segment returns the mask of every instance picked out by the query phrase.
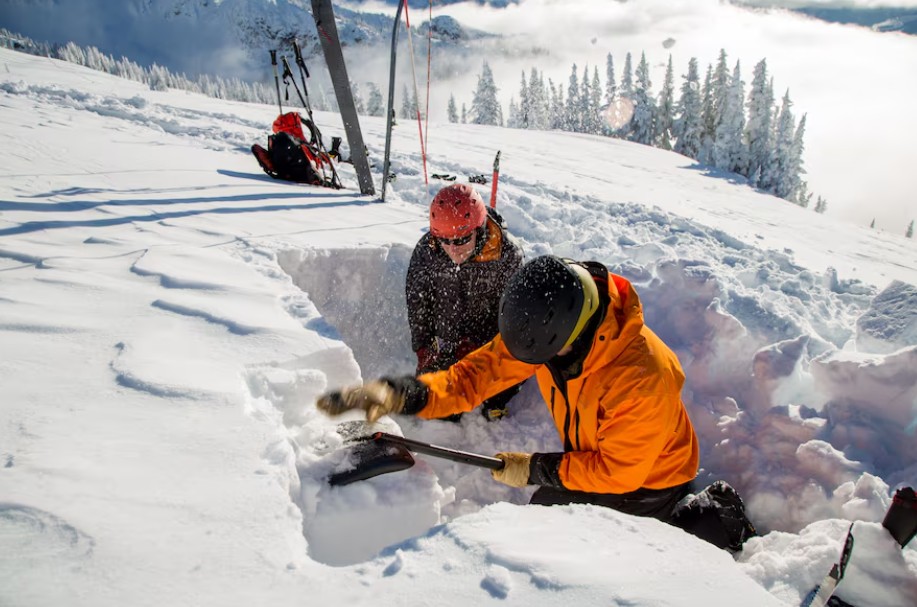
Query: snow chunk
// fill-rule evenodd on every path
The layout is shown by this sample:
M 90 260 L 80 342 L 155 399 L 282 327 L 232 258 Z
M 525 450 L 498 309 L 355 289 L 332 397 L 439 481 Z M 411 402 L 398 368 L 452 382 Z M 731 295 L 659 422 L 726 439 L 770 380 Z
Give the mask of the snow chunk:
M 858 319 L 856 341 L 858 350 L 865 352 L 890 353 L 905 347 L 917 345 L 917 287 L 895 280 L 873 300 L 870 309 Z

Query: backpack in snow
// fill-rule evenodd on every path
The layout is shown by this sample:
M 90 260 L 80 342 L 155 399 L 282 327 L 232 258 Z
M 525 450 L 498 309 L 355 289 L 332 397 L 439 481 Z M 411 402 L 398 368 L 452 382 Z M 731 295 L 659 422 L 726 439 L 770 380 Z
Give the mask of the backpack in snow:
M 272 127 L 274 134 L 268 137 L 268 149 L 256 144 L 250 149 L 262 168 L 271 177 L 284 180 L 339 189 L 341 186 L 334 171 L 331 158 L 321 148 L 320 135 L 310 120 L 303 120 L 298 113 L 288 112 L 278 116 Z M 307 140 L 303 130 L 303 124 L 309 129 L 310 136 Z
M 746 516 L 743 502 L 734 488 L 724 481 L 716 481 L 698 494 L 688 496 L 676 509 L 670 523 L 716 546 L 734 553 L 739 551 L 746 540 L 758 534 L 753 525 Z

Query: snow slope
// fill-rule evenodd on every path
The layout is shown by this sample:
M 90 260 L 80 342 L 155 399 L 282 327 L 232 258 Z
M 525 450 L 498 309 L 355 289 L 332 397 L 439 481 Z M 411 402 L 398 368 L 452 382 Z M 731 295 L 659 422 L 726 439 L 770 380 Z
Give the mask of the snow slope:
M 602 261 L 634 282 L 646 305 L 647 321 L 677 352 L 689 376 L 684 396 L 702 444 L 701 483 L 721 477 L 739 488 L 762 535 L 734 558 L 667 525 L 589 506 L 544 508 L 524 505 L 531 492 L 495 484 L 486 472 L 419 456 L 413 469 L 334 489 L 323 479 L 348 465 L 340 425 L 314 411 L 314 397 L 329 388 L 413 368 L 403 304 L 404 274 L 412 246 L 426 228 L 426 205 L 439 183 L 425 187 L 414 127 L 404 122 L 395 129 L 393 164 L 398 175 L 385 204 L 357 194 L 284 184 L 261 174 L 247 147 L 264 139 L 275 113 L 272 107 L 223 102 L 179 92 L 160 92 L 57 61 L 2 50 L 0 78 L 0 341 L 0 605 L 70 605 L 431 604 L 795 605 L 836 559 L 851 519 L 858 544 L 840 595 L 860 605 L 913 605 L 917 590 L 917 549 L 898 550 L 879 524 L 895 485 L 916 484 L 917 350 L 913 299 L 917 254 L 914 241 L 847 225 L 751 191 L 678 155 L 614 140 L 463 125 L 431 124 L 429 173 L 487 174 L 496 149 L 503 150 L 499 207 L 529 257 L 547 252 Z M 386 419 L 383 429 L 475 452 L 558 449 L 558 440 L 534 386 L 528 384 L 499 424 L 466 414 L 460 424 Z M 382 121 L 364 118 L 364 135 L 378 166 L 384 138 Z M 319 114 L 326 139 L 342 132 L 337 116 Z M 357 186 L 349 165 L 340 166 L 346 184 Z

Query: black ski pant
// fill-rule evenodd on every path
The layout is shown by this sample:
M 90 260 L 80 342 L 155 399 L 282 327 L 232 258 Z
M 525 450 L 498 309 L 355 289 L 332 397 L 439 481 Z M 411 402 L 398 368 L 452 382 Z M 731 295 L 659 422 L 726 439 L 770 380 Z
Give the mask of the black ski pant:
M 536 490 L 530 501 L 531 504 L 544 505 L 593 504 L 606 507 L 632 515 L 655 518 L 669 523 L 677 504 L 692 491 L 693 483 L 689 482 L 672 488 L 658 489 L 641 488 L 624 494 L 609 494 L 582 492 L 543 486 Z

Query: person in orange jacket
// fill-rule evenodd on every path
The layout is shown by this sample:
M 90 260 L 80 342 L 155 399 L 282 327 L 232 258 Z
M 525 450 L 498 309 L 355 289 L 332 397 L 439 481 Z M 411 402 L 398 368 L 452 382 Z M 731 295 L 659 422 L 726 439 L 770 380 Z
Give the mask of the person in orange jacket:
M 691 492 L 699 461 L 698 441 L 680 395 L 685 377 L 675 354 L 644 323 L 642 305 L 631 283 L 595 262 L 577 262 L 548 255 L 529 260 L 510 280 L 500 300 L 499 335 L 446 370 L 414 377 L 386 378 L 321 396 L 316 407 L 332 416 L 354 408 L 366 410 L 367 420 L 374 421 L 383 415 L 402 413 L 431 418 L 468 411 L 489 397 L 534 375 L 565 447 L 563 453 L 497 453 L 506 465 L 493 473 L 494 479 L 514 487 L 540 485 L 531 498 L 533 504 L 593 503 L 631 514 L 669 520 L 677 504 Z

